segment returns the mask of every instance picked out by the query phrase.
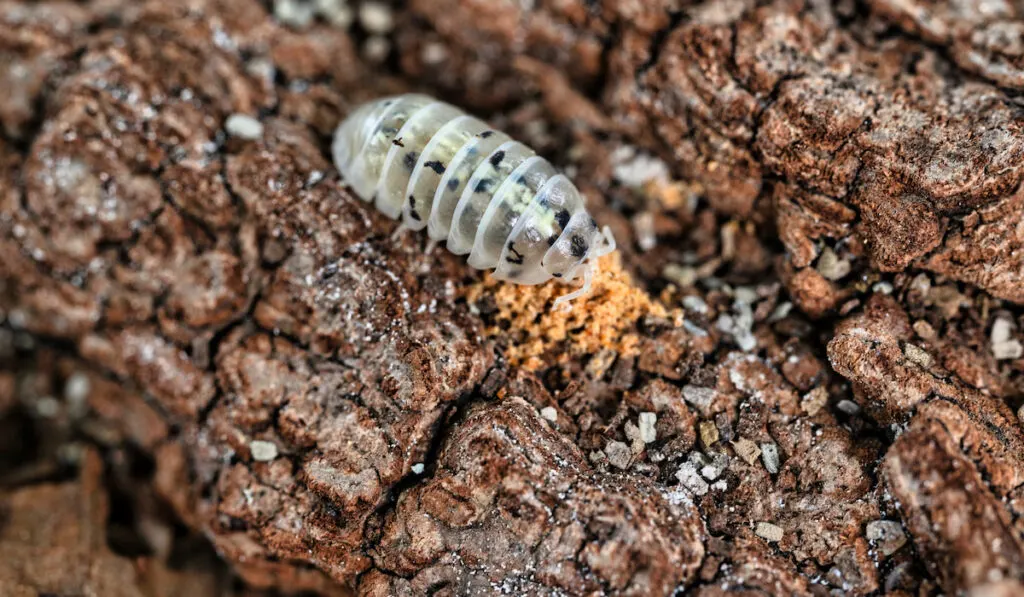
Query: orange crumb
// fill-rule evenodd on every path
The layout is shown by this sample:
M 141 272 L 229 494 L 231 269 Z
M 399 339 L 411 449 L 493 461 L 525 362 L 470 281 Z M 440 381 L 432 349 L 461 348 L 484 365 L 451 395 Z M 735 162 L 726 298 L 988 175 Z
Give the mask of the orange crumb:
M 564 362 L 572 357 L 596 353 L 604 349 L 611 349 L 622 355 L 632 355 L 638 352 L 639 338 L 635 331 L 637 320 L 646 315 L 667 318 L 670 314 L 663 305 L 635 286 L 623 268 L 617 252 L 599 259 L 594 277 L 592 292 L 571 302 L 568 309 L 552 306 L 554 299 L 572 290 L 573 286 L 555 281 L 535 286 L 509 284 L 494 279 L 489 275 L 481 282 L 467 289 L 467 298 L 473 303 L 486 294 L 493 296 L 498 310 L 497 320 L 510 323 L 509 330 L 496 326 L 485 331 L 490 336 L 511 336 L 505 356 L 510 363 L 533 371 L 551 363 L 547 359 L 557 356 L 558 362 Z
M 677 181 L 668 181 L 653 179 L 644 184 L 643 189 L 646 195 L 654 199 L 663 207 L 668 210 L 674 210 L 686 207 L 691 197 L 702 194 L 703 188 L 700 184 Z

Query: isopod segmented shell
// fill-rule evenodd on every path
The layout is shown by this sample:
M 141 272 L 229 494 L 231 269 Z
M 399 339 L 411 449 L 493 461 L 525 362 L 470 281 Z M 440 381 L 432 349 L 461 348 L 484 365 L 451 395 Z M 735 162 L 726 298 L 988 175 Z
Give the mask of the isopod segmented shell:
M 521 284 L 538 284 L 553 277 L 571 281 L 582 272 L 585 287 L 558 300 L 567 300 L 589 290 L 593 260 L 615 249 L 614 240 L 607 229 L 599 230 L 574 184 L 528 147 L 449 104 L 416 93 L 374 100 L 355 109 L 337 128 L 332 148 L 334 162 L 345 180 L 360 198 L 371 203 L 382 213 L 417 231 L 426 228 L 431 239 L 445 242 L 448 249 L 457 254 L 468 254 L 468 264 L 478 269 L 493 269 L 497 278 Z

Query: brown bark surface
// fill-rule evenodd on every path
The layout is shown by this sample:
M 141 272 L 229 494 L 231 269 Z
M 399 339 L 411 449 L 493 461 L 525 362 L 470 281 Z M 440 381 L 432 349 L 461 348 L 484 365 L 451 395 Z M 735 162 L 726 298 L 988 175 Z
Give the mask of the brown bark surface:
M 324 595 L 1018 595 L 1024 590 L 1024 9 L 1019 3 L 606 0 L 411 0 L 407 3 L 226 0 L 0 2 L 0 594 L 259 595 L 308 591 Z M 496 283 L 419 234 L 392 235 L 396 225 L 353 196 L 329 159 L 330 136 L 340 119 L 362 100 L 416 88 L 487 118 L 551 159 L 580 185 L 598 222 L 612 226 L 621 249 L 605 266 L 594 293 L 565 313 L 550 307 L 565 286 L 515 287 Z M 252 137 L 229 132 L 227 120 L 247 114 L 262 125 Z

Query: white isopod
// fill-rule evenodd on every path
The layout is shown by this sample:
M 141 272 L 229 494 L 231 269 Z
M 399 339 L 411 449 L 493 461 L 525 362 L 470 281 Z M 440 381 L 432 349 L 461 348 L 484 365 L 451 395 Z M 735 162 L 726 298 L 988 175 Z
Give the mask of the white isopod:
M 572 182 L 531 149 L 455 107 L 420 94 L 408 94 L 371 101 L 354 110 L 337 128 L 331 149 L 336 167 L 358 196 L 392 219 L 402 218 L 403 227 L 415 230 L 426 228 L 432 241 L 446 241 L 447 249 L 457 254 L 469 254 L 468 263 L 478 269 L 494 269 L 494 277 L 520 284 L 539 284 L 553 277 L 568 281 L 583 275 L 583 287 L 556 299 L 556 305 L 590 291 L 594 260 L 615 250 L 615 241 L 607 227 L 600 231 Z

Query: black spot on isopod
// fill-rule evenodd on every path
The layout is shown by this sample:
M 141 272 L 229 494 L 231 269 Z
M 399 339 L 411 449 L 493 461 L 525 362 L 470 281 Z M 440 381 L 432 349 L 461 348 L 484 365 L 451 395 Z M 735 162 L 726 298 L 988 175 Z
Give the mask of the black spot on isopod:
M 564 230 L 568 224 L 570 220 L 571 216 L 568 210 L 562 209 L 555 216 L 560 228 Z
M 528 182 L 525 173 L 524 175 L 520 175 L 516 178 L 515 183 L 524 187 L 528 186 Z
M 397 138 L 397 139 L 392 140 L 392 144 L 399 147 L 403 147 L 405 146 L 401 138 Z
M 434 161 L 425 162 L 424 166 L 430 168 L 439 175 L 445 173 L 445 167 L 440 161 L 434 160 Z
M 413 151 L 406 153 L 403 159 L 403 163 L 407 169 L 411 170 L 414 168 L 419 156 L 418 152 Z
M 421 218 L 416 209 L 416 202 L 414 196 L 410 194 L 409 199 L 409 205 L 410 207 L 409 214 L 411 218 L 417 221 L 421 221 Z
M 556 278 L 560 278 L 564 275 L 561 273 L 559 273 L 555 272 L 557 273 L 552 273 L 552 276 Z
M 573 235 L 570 242 L 570 251 L 573 257 L 580 258 L 586 255 L 589 248 L 589 246 L 585 238 L 580 235 Z
M 494 184 L 494 180 L 485 178 L 478 181 L 474 189 L 474 193 L 486 193 L 490 191 Z
M 503 160 L 505 156 L 505 151 L 499 150 L 492 155 L 489 160 L 490 164 L 495 168 L 499 166 Z
M 506 257 L 506 261 L 510 263 L 518 265 L 522 265 L 524 261 L 524 256 L 520 253 L 514 248 L 514 241 L 509 241 L 507 247 L 510 254 Z
M 480 133 L 479 136 L 480 137 L 484 139 L 488 138 L 494 134 L 494 131 L 490 130 L 487 130 Z
M 591 217 L 590 221 L 591 227 L 596 229 L 597 227 L 597 223 L 595 219 Z
M 447 183 L 447 187 L 449 191 L 455 191 L 458 187 L 461 181 L 457 178 L 454 177 L 449 179 Z

